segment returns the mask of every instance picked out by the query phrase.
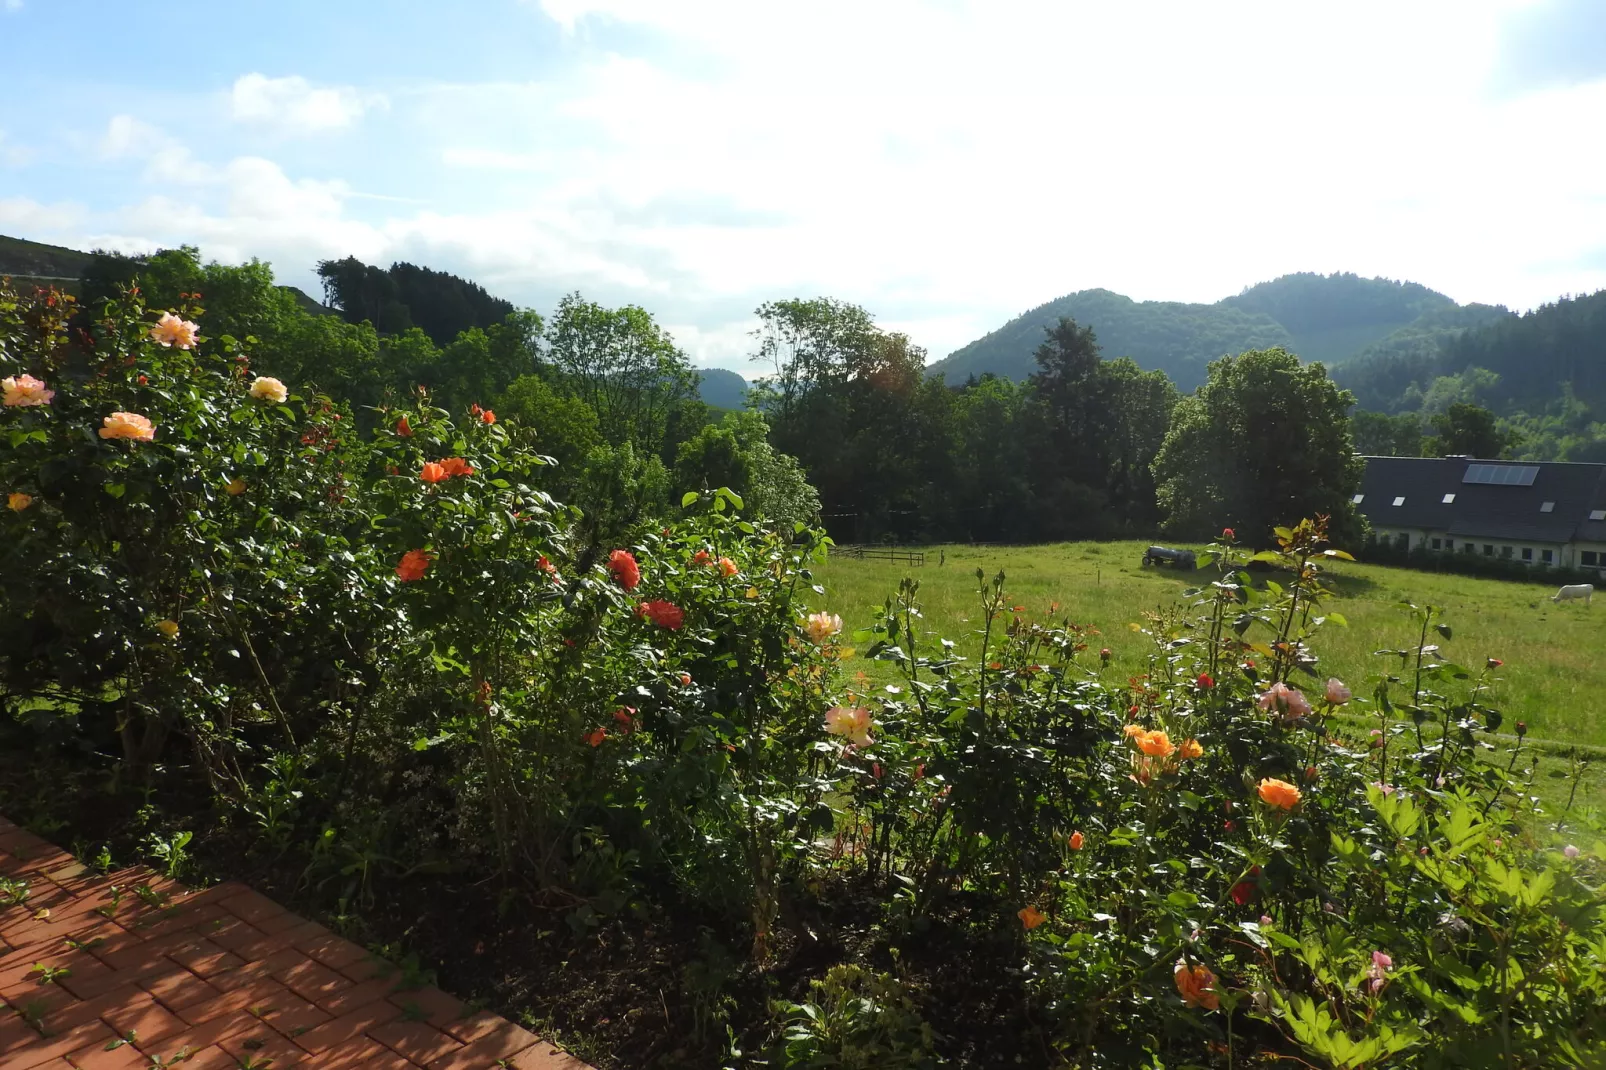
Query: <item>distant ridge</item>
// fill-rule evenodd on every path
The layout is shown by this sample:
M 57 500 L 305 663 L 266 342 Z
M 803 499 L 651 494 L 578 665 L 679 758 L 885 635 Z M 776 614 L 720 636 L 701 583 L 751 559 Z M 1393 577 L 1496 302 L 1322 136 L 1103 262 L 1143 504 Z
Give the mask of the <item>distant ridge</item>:
M 1078 291 L 1032 309 L 927 367 L 951 384 L 988 373 L 1019 381 L 1036 370 L 1033 355 L 1045 329 L 1064 315 L 1093 328 L 1106 357 L 1130 356 L 1146 369 L 1163 370 L 1185 391 L 1202 383 L 1208 363 L 1222 355 L 1281 345 L 1309 360 L 1339 365 L 1372 345 L 1416 324 L 1419 335 L 1447 310 L 1460 308 L 1450 297 L 1417 283 L 1339 273 L 1328 275 L 1307 272 L 1286 275 L 1245 288 L 1241 293 L 1211 304 L 1135 300 L 1102 288 Z

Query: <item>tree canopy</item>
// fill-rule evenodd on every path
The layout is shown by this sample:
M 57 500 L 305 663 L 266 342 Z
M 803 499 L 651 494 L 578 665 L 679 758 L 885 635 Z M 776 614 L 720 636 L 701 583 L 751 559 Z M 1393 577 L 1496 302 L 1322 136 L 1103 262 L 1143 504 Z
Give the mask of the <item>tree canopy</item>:
M 1360 534 L 1360 522 L 1350 498 L 1359 487 L 1363 466 L 1352 449 L 1347 411 L 1354 399 L 1330 380 L 1321 365 L 1303 365 L 1287 350 L 1272 348 L 1212 362 L 1207 383 L 1176 406 L 1169 431 L 1154 462 L 1160 505 L 1167 515 L 1166 528 L 1176 534 L 1203 537 L 1231 526 L 1246 543 L 1269 543 L 1274 527 L 1286 524 L 1289 517 L 1327 516 L 1335 542 L 1354 542 Z

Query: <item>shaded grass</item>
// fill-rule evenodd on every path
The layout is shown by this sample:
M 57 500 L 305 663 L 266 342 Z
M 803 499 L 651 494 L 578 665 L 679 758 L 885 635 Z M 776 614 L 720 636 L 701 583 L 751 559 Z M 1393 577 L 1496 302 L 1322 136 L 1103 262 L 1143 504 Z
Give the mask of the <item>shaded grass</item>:
M 1410 617 L 1397 606 L 1402 600 L 1443 607 L 1454 638 L 1440 644 L 1451 660 L 1476 671 L 1492 656 L 1503 661 L 1488 702 L 1506 714 L 1506 734 L 1517 720 L 1527 722 L 1531 750 L 1546 753 L 1533 789 L 1551 805 L 1564 801 L 1570 782 L 1546 775 L 1576 749 L 1606 748 L 1606 612 L 1575 603 L 1551 604 L 1552 587 L 1356 563 L 1335 563 L 1328 575 L 1338 594 L 1325 608 L 1343 614 L 1349 625 L 1324 627 L 1315 644 L 1319 672 L 1346 680 L 1357 696 L 1369 695 L 1377 678 L 1400 667 L 1399 658 L 1379 656 L 1376 651 L 1413 646 L 1418 640 Z M 815 571 L 826 592 L 817 604 L 841 615 L 850 630 L 868 627 L 905 575 L 917 580 L 928 631 L 956 641 L 960 652 L 973 657 L 979 649 L 980 602 L 976 569 L 989 578 L 1002 569 L 1013 604 L 1025 606 L 1024 617 L 1046 620 L 1057 602 L 1060 615 L 1100 630 L 1090 645 L 1112 650 L 1109 678 L 1115 682 L 1145 671 L 1153 643 L 1129 628 L 1148 612 L 1182 605 L 1184 590 L 1212 580 L 1214 570 L 1186 573 L 1141 565 L 1144 542 L 1064 543 L 1025 547 L 940 546 L 927 549 L 925 566 L 835 557 Z M 1595 776 L 1579 797 L 1593 804 L 1605 802 Z M 1513 736 L 1490 736 L 1502 765 Z M 891 679 L 887 666 L 862 665 L 873 680 Z

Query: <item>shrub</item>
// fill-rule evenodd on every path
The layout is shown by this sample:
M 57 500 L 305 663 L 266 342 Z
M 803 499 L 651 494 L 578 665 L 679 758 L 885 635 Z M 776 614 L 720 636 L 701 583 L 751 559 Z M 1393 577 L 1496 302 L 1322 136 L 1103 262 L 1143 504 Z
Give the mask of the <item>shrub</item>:
M 142 827 L 144 850 L 172 873 L 195 871 L 212 835 L 240 835 L 259 855 L 290 858 L 311 894 L 366 911 L 414 873 L 500 879 L 505 898 L 562 898 L 576 932 L 656 908 L 748 945 L 748 977 L 771 979 L 798 932 L 852 960 L 944 933 L 960 954 L 1001 956 L 1041 1046 L 1074 1065 L 1204 1064 L 1265 1056 L 1334 1067 L 1589 1065 L 1606 1057 L 1606 925 L 1598 858 L 1539 838 L 1522 785 L 1477 755 L 1503 716 L 1488 700 L 1498 662 L 1458 666 L 1439 645 L 1452 634 L 1434 608 L 1410 606 L 1419 636 L 1358 693 L 1320 673 L 1320 631 L 1342 623 L 1321 580 L 1327 535 L 1318 521 L 1277 529 L 1278 549 L 1250 556 L 1218 543 L 1218 578 L 1140 624 L 1155 644 L 1145 673 L 1120 681 L 1089 650 L 1095 631 L 1013 603 L 1004 577 L 979 574 L 981 657 L 923 634 L 917 584 L 906 582 L 863 635 L 844 636 L 835 616 L 806 612 L 824 539 L 816 530 L 756 524 L 730 489 L 685 495 L 672 521 L 625 508 L 591 521 L 537 489 L 546 459 L 516 422 L 438 409 L 422 391 L 406 406 L 357 414 L 251 372 L 251 339 L 207 338 L 198 297 L 172 310 L 147 309 L 133 290 L 95 310 L 76 334 L 66 298 L 0 291 L 0 488 L 11 506 L 0 517 L 0 675 L 5 753 L 33 756 L 19 772 L 39 787 L 97 788 L 138 815 L 167 810 L 166 828 Z M 847 961 L 798 991 L 770 1048 L 781 1065 L 933 1065 L 945 1041 L 925 1025 L 932 990 Z M 694 971 L 700 1037 L 730 1011 L 725 959 Z M 870 902 L 859 929 L 818 907 L 850 888 Z M 854 657 L 874 657 L 902 683 L 841 674 Z M 1279 579 L 1252 586 L 1250 565 L 1270 565 Z M 642 488 L 651 473 L 619 471 L 620 486 Z

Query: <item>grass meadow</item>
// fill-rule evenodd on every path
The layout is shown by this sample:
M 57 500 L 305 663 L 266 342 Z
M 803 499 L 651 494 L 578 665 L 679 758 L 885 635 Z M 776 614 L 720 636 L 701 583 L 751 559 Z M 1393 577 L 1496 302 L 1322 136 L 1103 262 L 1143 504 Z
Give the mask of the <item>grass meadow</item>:
M 1397 604 L 1406 600 L 1443 607 L 1454 638 L 1440 643 L 1446 654 L 1460 664 L 1476 668 L 1489 656 L 1504 661 L 1491 703 L 1506 713 L 1505 733 L 1517 719 L 1529 725 L 1529 741 L 1554 754 L 1543 766 L 1534 790 L 1549 802 L 1565 797 L 1569 783 L 1546 776 L 1569 764 L 1561 755 L 1583 748 L 1606 748 L 1606 607 L 1550 603 L 1555 587 L 1339 562 L 1327 573 L 1339 595 L 1327 606 L 1347 618 L 1348 627 L 1328 626 L 1318 637 L 1319 670 L 1348 682 L 1358 697 L 1370 695 L 1374 679 L 1400 662 L 1373 652 L 1415 644 L 1411 621 Z M 1073 621 L 1098 628 L 1102 634 L 1091 645 L 1111 648 L 1110 678 L 1117 681 L 1144 671 L 1153 645 L 1130 628 L 1146 611 L 1182 603 L 1182 590 L 1209 580 L 1211 569 L 1191 574 L 1140 565 L 1145 542 L 1085 542 L 1016 547 L 952 545 L 928 548 L 924 566 L 836 557 L 815 571 L 826 592 L 817 604 L 842 616 L 848 629 L 866 628 L 905 575 L 916 579 L 929 632 L 954 640 L 962 653 L 973 656 L 979 646 L 980 600 L 975 572 L 979 566 L 989 578 L 1002 568 L 1013 603 L 1026 606 L 1025 616 L 1046 618 L 1053 602 Z M 1599 770 L 1589 777 L 1579 795 L 1594 805 L 1606 804 Z M 864 665 L 873 679 L 891 678 L 885 669 Z M 1494 741 L 1505 751 L 1511 740 Z

